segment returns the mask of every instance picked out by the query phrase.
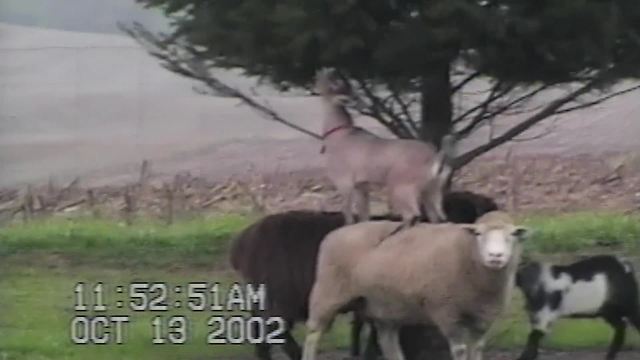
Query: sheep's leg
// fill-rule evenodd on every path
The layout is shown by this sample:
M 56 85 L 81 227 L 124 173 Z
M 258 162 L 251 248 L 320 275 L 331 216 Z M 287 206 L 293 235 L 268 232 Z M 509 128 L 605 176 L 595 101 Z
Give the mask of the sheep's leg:
M 323 278 L 318 276 L 311 292 L 309 303 L 309 317 L 306 324 L 307 329 L 307 333 L 304 346 L 302 360 L 315 360 L 317 353 L 319 342 L 322 335 L 331 325 L 339 310 L 352 300 L 346 291 L 332 282 L 330 277 Z
M 481 338 L 476 341 L 469 344 L 468 343 L 469 355 L 469 360 L 482 360 L 483 358 L 483 353 L 485 345 L 485 338 Z
M 464 341 L 456 340 L 449 339 L 449 343 L 452 359 L 453 360 L 468 360 L 469 352 L 468 346 Z
M 263 360 L 271 360 L 271 346 L 270 344 L 262 343 L 257 343 L 255 346 L 255 355 L 258 359 Z
M 377 329 L 378 335 L 378 340 L 383 354 L 386 360 L 405 360 L 404 355 L 400 346 L 399 337 L 399 327 L 397 326 L 382 322 L 376 322 L 375 325 Z
M 369 192 L 368 187 L 364 184 L 359 184 L 354 190 L 356 207 L 358 216 L 358 222 L 362 222 L 370 220 L 370 205 Z
M 258 359 L 263 360 L 271 360 L 271 345 L 267 343 L 255 343 L 255 355 Z M 259 334 L 262 329 L 260 329 L 259 322 L 253 322 L 253 330 L 254 334 Z M 261 315 L 256 311 L 252 311 L 251 313 L 253 317 L 257 317 Z
M 442 316 L 447 314 L 439 314 L 434 317 L 434 322 L 439 325 L 440 330 L 447 340 L 448 341 L 452 360 L 469 360 L 470 350 L 468 344 L 467 344 L 471 338 L 470 333 L 466 328 L 458 325 L 449 323 L 448 319 Z M 447 326 L 443 326 L 439 324 L 447 324 Z
M 309 329 L 305 341 L 302 360 L 315 360 L 320 339 L 322 335 L 323 330 L 319 328 L 309 327 Z
M 282 345 L 285 352 L 291 360 L 300 360 L 302 355 L 302 350 L 301 348 L 292 335 L 291 332 L 294 326 L 294 321 L 287 321 L 287 329 L 284 334 L 285 339 L 285 343 Z
M 626 325 L 623 319 L 619 317 L 613 316 L 608 316 L 604 318 L 614 329 L 614 335 L 608 351 L 606 357 L 607 360 L 613 360 L 621 348 L 624 342 L 625 338 L 626 329 Z
M 363 327 L 365 323 L 364 316 L 361 311 L 357 310 L 353 312 L 351 332 L 351 343 L 350 354 L 353 358 L 360 356 L 361 344 L 361 335 Z
M 302 360 L 315 360 L 317 353 L 320 340 L 323 334 L 329 327 L 336 313 L 327 313 L 320 316 L 314 316 L 309 318 L 306 325 L 307 329 L 307 334 L 305 339 Z
M 380 355 L 380 351 L 379 345 L 377 339 L 377 331 L 375 326 L 373 322 L 370 322 L 369 325 L 370 330 L 368 340 L 365 349 L 364 353 L 363 360 L 375 360 Z
M 542 330 L 534 329 L 529 333 L 527 343 L 524 350 L 519 357 L 518 360 L 533 360 L 537 358 L 540 341 L 541 341 L 545 334 Z

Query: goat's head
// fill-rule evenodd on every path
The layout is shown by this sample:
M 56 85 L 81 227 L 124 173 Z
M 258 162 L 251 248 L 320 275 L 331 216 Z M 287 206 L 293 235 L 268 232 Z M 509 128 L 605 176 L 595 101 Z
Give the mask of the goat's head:
M 500 211 L 492 211 L 480 217 L 474 224 L 462 225 L 463 228 L 472 234 L 475 239 L 480 260 L 485 267 L 497 270 L 505 268 L 512 260 L 513 256 L 519 256 L 520 246 L 520 242 L 529 237 L 531 230 L 526 227 L 514 225 L 508 215 Z
M 335 69 L 331 68 L 323 68 L 316 73 L 316 77 L 314 89 L 317 93 L 324 97 L 329 99 L 334 102 L 343 104 L 348 102 L 350 100 L 351 90 L 350 84 L 339 77 Z

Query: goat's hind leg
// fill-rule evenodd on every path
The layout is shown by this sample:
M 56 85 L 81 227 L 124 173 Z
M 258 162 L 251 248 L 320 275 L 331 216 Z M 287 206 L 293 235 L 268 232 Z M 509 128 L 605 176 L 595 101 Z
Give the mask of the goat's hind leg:
M 442 192 L 438 191 L 433 191 L 433 192 L 425 194 L 423 203 L 424 207 L 427 217 L 431 223 L 435 223 L 446 222 L 447 218 L 443 208 L 443 199 Z
M 390 201 L 396 211 L 399 211 L 402 217 L 402 224 L 386 236 L 389 237 L 403 230 L 411 227 L 415 225 L 419 222 L 421 213 L 420 198 L 420 192 L 416 190 L 414 186 L 398 186 L 394 188 L 390 194 Z
M 625 340 L 626 328 L 626 324 L 624 320 L 620 317 L 614 316 L 608 316 L 604 319 L 614 328 L 614 335 L 608 351 L 606 356 L 606 360 L 613 360 L 617 354 L 620 350 Z

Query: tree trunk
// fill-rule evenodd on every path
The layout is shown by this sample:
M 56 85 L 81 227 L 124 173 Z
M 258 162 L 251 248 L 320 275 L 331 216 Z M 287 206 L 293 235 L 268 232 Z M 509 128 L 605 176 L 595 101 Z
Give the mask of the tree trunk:
M 420 136 L 421 140 L 433 143 L 439 148 L 443 137 L 451 131 L 452 125 L 452 107 L 450 73 L 450 62 L 443 62 L 433 65 L 429 72 L 423 76 L 421 87 L 421 123 Z

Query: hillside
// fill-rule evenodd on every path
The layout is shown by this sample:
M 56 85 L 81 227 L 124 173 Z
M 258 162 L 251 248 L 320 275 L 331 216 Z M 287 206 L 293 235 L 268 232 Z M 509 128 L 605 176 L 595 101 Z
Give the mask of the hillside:
M 322 166 L 317 143 L 278 124 L 265 120 L 233 99 L 199 95 L 192 90 L 194 83 L 166 71 L 131 40 L 120 35 L 82 33 L 0 24 L 0 187 L 27 182 L 44 182 L 50 175 L 63 180 L 79 176 L 104 182 L 114 181 L 131 172 L 131 168 L 146 158 L 153 159 L 156 171 L 169 172 L 187 169 L 206 176 L 221 177 L 245 170 L 251 164 L 262 170 L 284 169 L 295 170 Z M 640 132 L 640 104 L 638 93 L 632 93 L 586 111 L 572 113 L 531 131 L 525 138 L 543 132 L 552 124 L 555 133 L 534 141 L 513 143 L 521 151 L 546 153 L 622 151 L 640 148 L 637 137 Z M 285 96 L 263 85 L 255 89 L 269 104 L 300 125 L 316 131 L 320 128 L 321 110 L 316 98 L 294 93 Z M 224 80 L 246 91 L 251 91 L 256 81 L 225 70 L 219 73 Z M 486 134 L 480 133 L 470 142 L 483 141 Z M 471 94 L 464 100 L 473 101 Z

